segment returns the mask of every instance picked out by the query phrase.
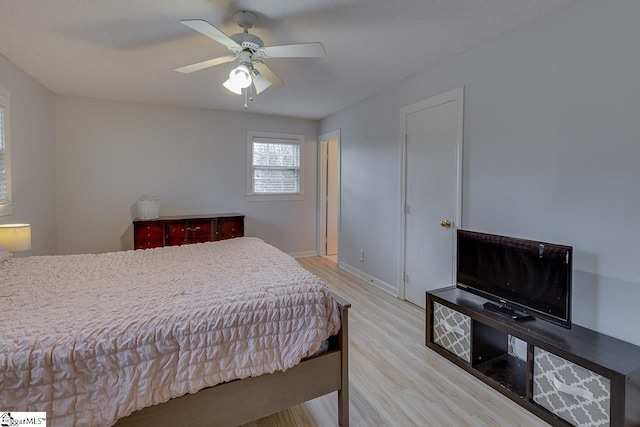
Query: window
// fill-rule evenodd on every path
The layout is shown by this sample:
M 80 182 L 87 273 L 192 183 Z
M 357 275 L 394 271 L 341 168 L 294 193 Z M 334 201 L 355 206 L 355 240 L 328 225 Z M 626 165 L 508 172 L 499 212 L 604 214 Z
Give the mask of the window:
M 11 215 L 12 211 L 10 179 L 9 135 L 9 91 L 0 86 L 0 216 Z
M 303 156 L 304 136 L 293 134 L 279 134 L 260 132 L 248 132 L 247 143 L 248 141 L 247 153 L 248 161 L 247 194 L 248 200 L 299 200 L 303 198 Z

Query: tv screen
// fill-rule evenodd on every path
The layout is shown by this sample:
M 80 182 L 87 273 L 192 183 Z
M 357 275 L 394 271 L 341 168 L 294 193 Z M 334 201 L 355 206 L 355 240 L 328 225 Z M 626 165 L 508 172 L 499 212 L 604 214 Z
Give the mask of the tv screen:
M 457 281 L 459 286 L 489 299 L 525 312 L 530 315 L 556 323 L 568 328 L 571 324 L 570 304 L 572 267 L 572 247 L 568 246 L 463 230 L 457 230 Z

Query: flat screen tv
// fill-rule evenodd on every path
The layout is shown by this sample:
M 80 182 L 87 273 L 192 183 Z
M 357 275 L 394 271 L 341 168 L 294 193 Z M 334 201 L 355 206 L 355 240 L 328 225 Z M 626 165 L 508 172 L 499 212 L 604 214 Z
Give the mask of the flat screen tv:
M 571 320 L 572 247 L 518 238 L 488 234 L 465 230 L 457 230 L 457 283 L 459 287 L 479 295 L 498 304 L 485 305 L 485 308 L 510 314 L 516 320 L 534 317 L 542 319 L 570 328 Z

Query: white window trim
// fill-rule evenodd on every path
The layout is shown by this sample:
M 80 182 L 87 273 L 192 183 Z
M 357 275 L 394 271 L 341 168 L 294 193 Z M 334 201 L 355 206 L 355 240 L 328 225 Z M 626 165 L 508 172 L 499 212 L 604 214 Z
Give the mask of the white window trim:
M 0 103 L 5 107 L 4 128 L 4 136 L 5 152 L 4 156 L 5 160 L 5 168 L 6 172 L 5 176 L 7 195 L 7 203 L 0 203 L 0 216 L 7 216 L 12 214 L 13 212 L 14 203 L 12 203 L 11 181 L 11 175 L 10 134 L 10 94 L 9 90 L 3 87 L 0 87 Z
M 298 134 L 291 134 L 251 131 L 247 131 L 247 188 L 246 201 L 269 201 L 304 200 L 304 165 L 305 159 L 304 155 L 305 149 L 305 140 L 304 135 Z M 299 185 L 299 193 L 280 193 L 266 194 L 254 193 L 253 188 L 253 142 L 254 138 L 289 140 L 298 144 L 300 148 Z

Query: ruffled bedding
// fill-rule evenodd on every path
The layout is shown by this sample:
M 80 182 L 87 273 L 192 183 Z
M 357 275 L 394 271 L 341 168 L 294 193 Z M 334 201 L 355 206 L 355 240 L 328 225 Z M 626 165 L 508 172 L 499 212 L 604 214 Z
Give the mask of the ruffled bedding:
M 291 257 L 258 239 L 245 237 L 217 242 L 92 255 L 45 256 L 9 259 L 0 262 L 0 409 L 18 411 L 46 411 L 49 426 L 108 426 L 136 410 L 227 381 L 289 369 L 318 350 L 322 342 L 340 329 L 340 315 L 330 292 L 322 281 L 304 269 Z

